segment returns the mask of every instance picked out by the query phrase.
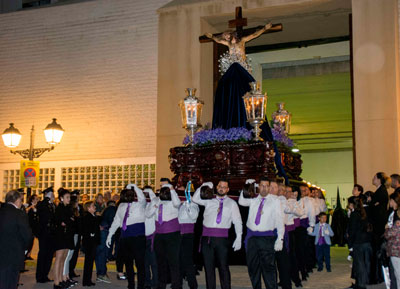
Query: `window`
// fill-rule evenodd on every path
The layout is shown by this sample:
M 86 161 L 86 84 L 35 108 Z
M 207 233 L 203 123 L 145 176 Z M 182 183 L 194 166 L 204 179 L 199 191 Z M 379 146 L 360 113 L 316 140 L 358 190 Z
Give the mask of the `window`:
M 134 183 L 141 187 L 148 185 L 155 186 L 155 164 L 133 164 L 131 165 L 121 165 L 99 166 L 64 167 L 61 168 L 61 186 L 69 190 L 79 189 L 83 193 L 93 196 L 98 193 L 109 191 L 120 192 L 128 183 Z

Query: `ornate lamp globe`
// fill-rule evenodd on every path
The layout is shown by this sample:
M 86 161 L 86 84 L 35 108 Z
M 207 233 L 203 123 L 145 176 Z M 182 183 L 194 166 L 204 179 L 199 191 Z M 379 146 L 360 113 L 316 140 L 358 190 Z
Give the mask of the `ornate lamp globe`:
M 253 132 L 255 136 L 253 140 L 260 141 L 264 140 L 260 137 L 260 131 L 261 133 L 260 127 L 265 121 L 265 115 L 267 103 L 267 93 L 263 94 L 260 90 L 259 83 L 254 82 L 250 83 L 251 91 L 247 93 L 243 98 L 246 112 L 247 120 L 253 128 Z
M 48 124 L 44 130 L 44 132 L 47 143 L 53 146 L 57 145 L 61 141 L 64 131 L 60 124 L 57 123 L 55 118 L 54 117 L 52 123 Z
M 280 126 L 284 130 L 286 134 L 289 134 L 290 130 L 291 122 L 291 113 L 290 113 L 284 108 L 285 104 L 286 103 L 282 102 L 276 104 L 278 108 L 278 110 L 272 113 L 272 120 L 273 124 L 276 124 Z
M 21 138 L 21 134 L 18 129 L 14 127 L 14 123 L 10 123 L 10 127 L 5 130 L 2 135 L 2 138 L 5 146 L 10 148 L 14 148 L 18 146 L 20 142 Z
M 186 92 L 186 97 L 180 101 L 179 105 L 181 110 L 182 122 L 182 126 L 188 131 L 190 140 L 189 144 L 192 144 L 193 140 L 193 136 L 196 131 L 201 127 L 200 119 L 201 119 L 202 110 L 204 102 L 200 100 L 195 96 L 196 88 L 188 88 L 184 91 Z

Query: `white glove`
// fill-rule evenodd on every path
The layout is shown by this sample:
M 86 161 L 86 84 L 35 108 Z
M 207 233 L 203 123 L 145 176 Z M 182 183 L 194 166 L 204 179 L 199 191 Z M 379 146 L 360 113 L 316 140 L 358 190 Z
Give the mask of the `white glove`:
M 348 255 L 347 259 L 350 263 L 352 260 L 352 256 Z
M 349 252 L 353 252 L 353 248 L 349 248 Z
M 251 184 L 257 182 L 253 179 L 247 179 L 245 182 L 245 184 Z
M 170 189 L 171 190 L 173 190 L 174 189 L 172 185 L 168 183 L 163 185 L 162 186 L 162 187 L 166 187 Z
M 111 246 L 111 242 L 112 236 L 110 235 L 108 235 L 106 242 L 107 249 L 108 248 L 112 247 Z
M 242 244 L 242 240 L 241 236 L 237 236 L 234 242 L 232 248 L 235 250 L 233 251 L 237 251 L 241 249 Z
M 328 229 L 325 229 L 324 232 L 325 235 L 328 236 L 330 235 L 330 233 Z
M 128 184 L 126 187 L 126 189 L 132 190 L 133 189 L 137 189 L 138 188 L 136 184 Z
M 204 183 L 200 186 L 202 187 L 205 186 L 209 186 L 207 187 L 213 188 L 213 183 L 211 182 L 208 182 Z
M 312 234 L 314 230 L 313 231 L 313 227 L 308 227 L 307 230 L 308 234 Z
M 277 251 L 281 251 L 283 248 L 283 240 L 277 239 L 275 242 L 274 246 L 274 250 Z

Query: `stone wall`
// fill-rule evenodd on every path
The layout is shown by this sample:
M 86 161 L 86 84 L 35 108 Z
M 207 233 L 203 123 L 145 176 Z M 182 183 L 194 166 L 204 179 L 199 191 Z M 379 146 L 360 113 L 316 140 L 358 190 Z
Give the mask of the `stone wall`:
M 55 161 L 97 159 L 110 159 L 144 157 L 155 157 L 156 137 L 158 42 L 158 20 L 157 9 L 169 0 L 98 0 L 55 6 L 51 6 L 0 15 L 0 130 L 6 129 L 9 122 L 13 122 L 23 135 L 20 148 L 27 148 L 29 144 L 29 131 L 32 124 L 36 127 L 36 147 L 46 146 L 42 131 L 54 116 L 66 131 L 61 144 L 52 152 L 41 156 L 41 161 Z M 0 149 L 0 163 L 10 163 L 19 162 L 20 157 L 12 155 L 4 147 Z

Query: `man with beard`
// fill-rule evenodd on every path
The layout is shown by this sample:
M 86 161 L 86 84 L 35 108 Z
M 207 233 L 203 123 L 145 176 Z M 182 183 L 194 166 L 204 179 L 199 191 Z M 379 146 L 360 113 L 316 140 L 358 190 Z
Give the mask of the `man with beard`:
M 234 251 L 240 250 L 242 239 L 242 221 L 238 205 L 235 201 L 227 196 L 229 189 L 229 182 L 225 179 L 221 179 L 218 184 L 217 189 L 217 197 L 212 199 L 203 200 L 200 196 L 200 191 L 202 186 L 214 187 L 211 182 L 205 183 L 197 189 L 193 197 L 193 202 L 205 207 L 203 223 L 203 230 L 201 242 L 202 251 L 206 276 L 206 285 L 207 289 L 216 289 L 215 267 L 218 267 L 221 286 L 222 289 L 227 289 L 231 288 L 231 278 L 228 263 L 228 252 L 230 246 L 228 236 L 228 232 L 233 222 L 235 227 L 236 239 L 233 244 Z

